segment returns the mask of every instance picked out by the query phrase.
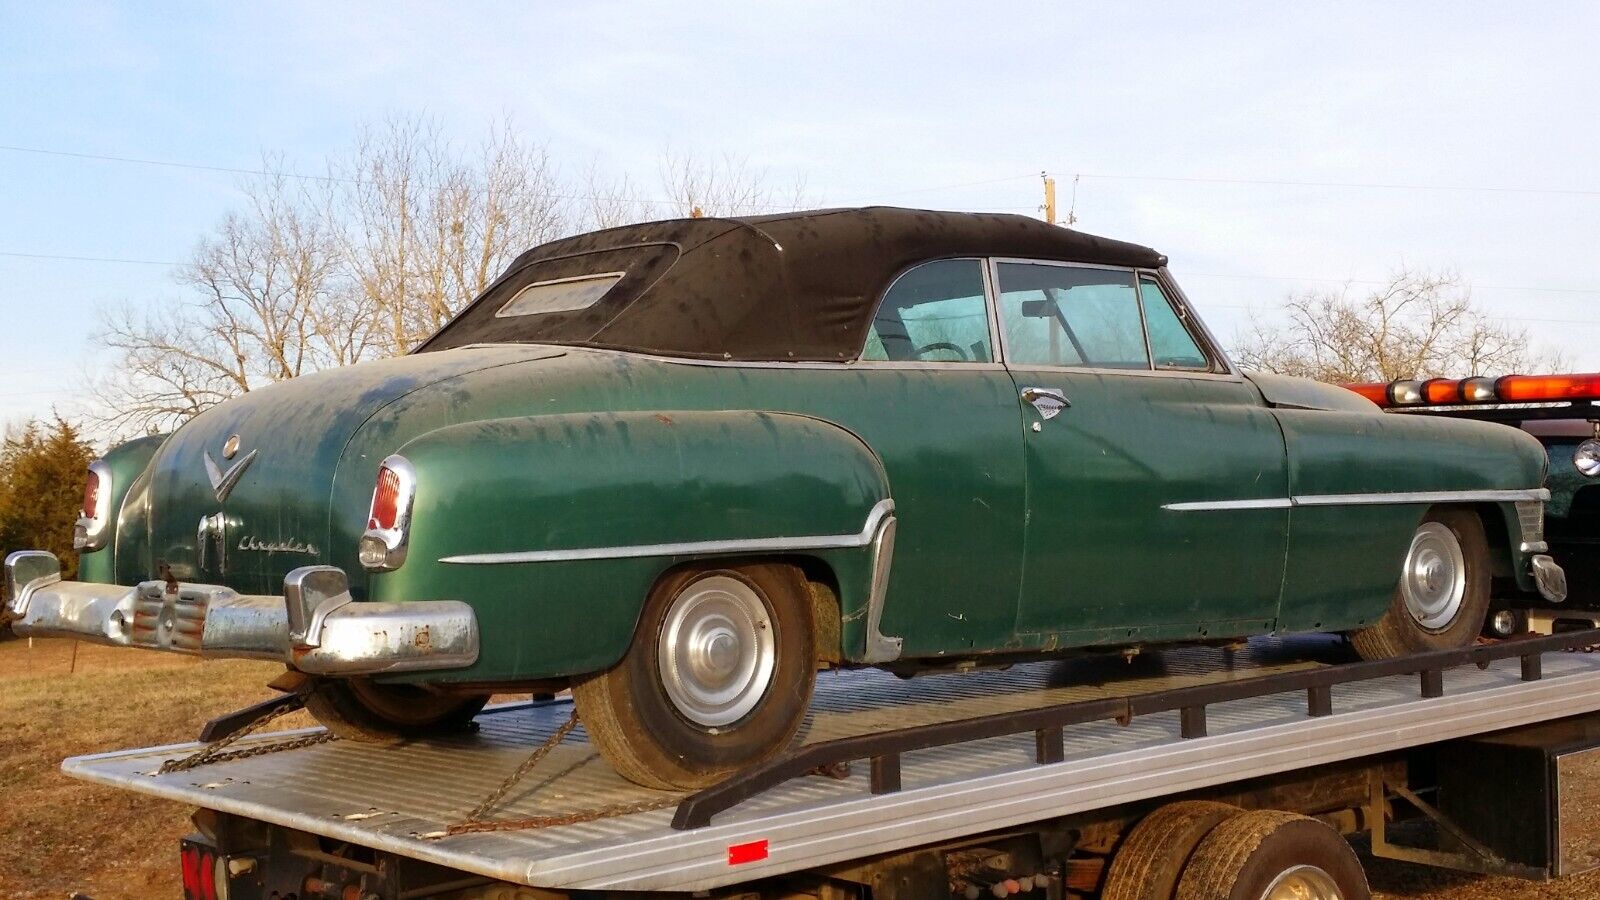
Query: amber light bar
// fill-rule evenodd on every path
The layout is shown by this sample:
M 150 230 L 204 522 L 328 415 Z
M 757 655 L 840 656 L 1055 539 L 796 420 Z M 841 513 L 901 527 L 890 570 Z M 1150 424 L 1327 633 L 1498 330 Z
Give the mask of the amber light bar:
M 1497 378 L 1477 377 L 1463 379 L 1401 380 L 1385 383 L 1346 384 L 1346 388 L 1383 407 L 1504 403 L 1528 403 L 1600 400 L 1600 373 L 1563 375 L 1514 375 Z

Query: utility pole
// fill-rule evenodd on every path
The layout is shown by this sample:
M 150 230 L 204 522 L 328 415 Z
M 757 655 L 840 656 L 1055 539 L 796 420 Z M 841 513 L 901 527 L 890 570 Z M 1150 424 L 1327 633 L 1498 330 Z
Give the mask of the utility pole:
M 1043 180 L 1044 192 L 1044 206 L 1045 220 L 1050 224 L 1056 224 L 1057 220 L 1056 187 L 1056 180 L 1051 176 L 1042 172 L 1041 176 Z

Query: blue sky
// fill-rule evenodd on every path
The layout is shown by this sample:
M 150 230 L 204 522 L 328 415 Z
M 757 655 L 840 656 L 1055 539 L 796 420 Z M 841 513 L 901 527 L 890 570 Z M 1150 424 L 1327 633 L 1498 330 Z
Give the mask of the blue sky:
M 1055 174 L 1066 206 L 1076 173 L 1078 227 L 1162 248 L 1207 321 L 1225 339 L 1311 279 L 1380 279 L 1397 264 L 1459 267 L 1489 312 L 1527 326 L 1537 342 L 1563 350 L 1576 369 L 1600 370 L 1600 116 L 1600 5 L 1581 3 L 1099 4 L 1077 3 L 388 3 L 172 4 L 0 3 L 0 146 L 252 169 L 271 151 L 297 171 L 319 172 L 325 157 L 347 150 L 359 125 L 393 114 L 429 114 L 468 143 L 504 114 L 574 173 L 591 163 L 649 181 L 663 149 L 742 157 L 785 181 L 802 176 L 818 205 L 871 202 L 1033 212 L 1040 201 L 1039 170 Z M 96 310 L 114 303 L 169 304 L 183 297 L 166 265 L 27 258 L 16 253 L 177 262 L 239 198 L 236 174 L 0 150 L 0 421 L 81 408 L 83 375 L 110 363 L 90 340 Z

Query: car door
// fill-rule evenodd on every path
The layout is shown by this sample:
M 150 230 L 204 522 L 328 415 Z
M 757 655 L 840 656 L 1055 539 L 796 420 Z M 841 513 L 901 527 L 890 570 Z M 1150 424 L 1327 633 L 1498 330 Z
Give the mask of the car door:
M 1028 518 L 1017 626 L 1021 634 L 1054 633 L 1064 645 L 1244 635 L 1272 628 L 1281 590 L 1288 528 L 1287 471 L 1283 435 L 1256 389 L 1230 369 L 1160 272 L 999 259 L 992 263 L 1003 349 L 1022 408 Z

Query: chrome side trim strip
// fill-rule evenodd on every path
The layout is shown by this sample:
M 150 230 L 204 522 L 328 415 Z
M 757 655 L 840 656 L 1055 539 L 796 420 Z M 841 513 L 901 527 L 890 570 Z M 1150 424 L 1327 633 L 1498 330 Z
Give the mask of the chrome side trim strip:
M 1295 505 L 1290 498 L 1266 498 L 1260 499 L 1185 502 L 1164 504 L 1162 508 L 1175 511 L 1208 511 L 1269 509 L 1288 508 Z
M 1212 511 L 1268 509 L 1298 507 L 1365 505 L 1462 503 L 1471 502 L 1547 502 L 1550 497 L 1549 489 L 1540 489 L 1372 493 L 1313 495 L 1297 495 L 1291 498 L 1276 498 L 1183 502 L 1163 504 L 1162 509 L 1176 511 Z
M 1551 494 L 1546 488 L 1537 489 L 1375 493 L 1342 494 L 1334 495 L 1297 495 L 1293 499 L 1295 506 L 1375 505 L 1388 504 L 1419 504 L 1483 502 L 1548 501 Z
M 894 502 L 884 498 L 871 509 L 860 532 L 851 534 L 822 535 L 722 540 L 602 547 L 467 554 L 444 557 L 438 561 L 447 564 L 486 565 L 709 554 L 788 551 L 863 547 L 872 543 L 877 536 L 880 523 L 894 512 Z

